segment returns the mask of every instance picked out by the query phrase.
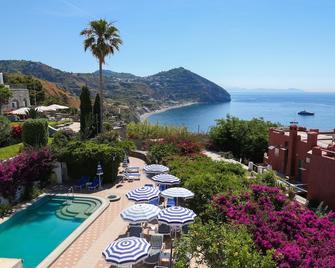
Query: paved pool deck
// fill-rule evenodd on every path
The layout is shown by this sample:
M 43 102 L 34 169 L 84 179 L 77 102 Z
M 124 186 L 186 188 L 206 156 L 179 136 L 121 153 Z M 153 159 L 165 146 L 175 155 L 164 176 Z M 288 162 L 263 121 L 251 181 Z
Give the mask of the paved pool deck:
M 121 183 L 109 188 L 104 189 L 104 190 L 92 193 L 93 196 L 107 197 L 108 195 L 115 194 L 121 197 L 120 201 L 110 203 L 110 204 L 105 210 L 57 259 L 51 266 L 54 268 L 86 268 L 97 267 L 101 268 L 110 267 L 112 266 L 104 260 L 101 253 L 111 242 L 115 240 L 121 235 L 125 234 L 128 224 L 127 222 L 122 220 L 120 213 L 123 209 L 133 204 L 134 202 L 128 200 L 125 195 L 129 191 L 135 188 L 140 187 L 147 183 L 151 183 L 153 182 L 142 173 L 140 181 L 127 182 Z M 137 158 L 130 157 L 130 166 L 136 166 L 143 167 L 145 162 Z M 142 265 L 138 267 L 147 267 Z M 119 188 L 118 185 L 122 185 Z

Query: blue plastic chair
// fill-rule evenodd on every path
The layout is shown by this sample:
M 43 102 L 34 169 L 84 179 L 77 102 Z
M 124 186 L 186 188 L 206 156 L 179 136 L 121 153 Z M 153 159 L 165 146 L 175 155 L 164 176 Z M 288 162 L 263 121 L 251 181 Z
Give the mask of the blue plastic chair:
M 99 178 L 97 177 L 95 177 L 91 184 L 87 187 L 88 189 L 89 190 L 93 190 L 91 191 L 96 190 L 99 186 Z
M 175 198 L 168 198 L 167 201 L 167 207 L 171 207 L 176 205 L 176 201 Z
M 156 199 L 150 200 L 149 203 L 150 204 L 157 206 L 159 206 L 159 200 L 157 197 Z
M 85 188 L 87 183 L 89 182 L 89 177 L 87 176 L 82 176 L 78 182 L 78 183 L 74 185 L 74 189 L 78 189 L 82 190 L 82 188 Z
M 168 187 L 164 184 L 160 184 L 159 186 L 159 190 L 162 191 L 166 190 L 167 188 Z

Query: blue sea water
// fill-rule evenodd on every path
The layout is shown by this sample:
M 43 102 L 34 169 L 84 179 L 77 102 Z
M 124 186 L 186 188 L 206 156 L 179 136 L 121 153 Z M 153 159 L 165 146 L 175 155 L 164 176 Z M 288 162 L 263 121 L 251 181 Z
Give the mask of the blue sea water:
M 228 114 L 243 119 L 249 119 L 262 117 L 267 120 L 280 123 L 285 126 L 290 124 L 290 122 L 295 121 L 301 126 L 309 128 L 318 128 L 321 130 L 331 130 L 335 128 L 335 93 L 296 92 L 256 92 L 241 92 L 231 93 L 232 100 L 230 103 L 208 104 L 196 104 L 189 106 L 173 109 L 152 115 L 147 119 L 152 123 L 159 123 L 165 125 L 172 125 L 185 126 L 192 131 L 208 131 L 209 127 L 215 125 L 215 120 L 221 118 L 225 118 Z M 314 112 L 315 116 L 301 116 L 296 113 L 303 110 Z

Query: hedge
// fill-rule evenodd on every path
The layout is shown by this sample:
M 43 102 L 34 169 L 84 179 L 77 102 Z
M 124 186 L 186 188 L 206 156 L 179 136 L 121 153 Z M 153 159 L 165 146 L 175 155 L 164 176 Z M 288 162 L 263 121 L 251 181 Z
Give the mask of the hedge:
M 39 148 L 47 145 L 48 141 L 48 124 L 47 120 L 43 119 L 29 119 L 24 122 L 23 126 L 22 135 L 23 144 L 26 146 L 31 147 L 37 147 Z
M 93 141 L 70 141 L 67 146 L 62 148 L 58 148 L 57 157 L 59 161 L 67 162 L 68 172 L 71 179 L 78 179 L 82 176 L 88 176 L 92 177 L 96 176 L 96 170 L 98 162 L 102 163 L 104 182 L 113 182 L 116 180 L 120 163 L 123 158 L 125 153 L 124 149 L 121 144 L 117 144 L 113 146 L 108 144 L 100 144 Z

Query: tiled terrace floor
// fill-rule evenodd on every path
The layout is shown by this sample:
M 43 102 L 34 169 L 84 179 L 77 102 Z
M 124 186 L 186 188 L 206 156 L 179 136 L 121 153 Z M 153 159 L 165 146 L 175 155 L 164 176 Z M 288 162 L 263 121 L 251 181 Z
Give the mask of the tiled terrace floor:
M 102 268 L 111 266 L 103 259 L 101 252 L 110 243 L 118 238 L 118 236 L 125 233 L 128 225 L 120 216 L 120 211 L 134 203 L 126 198 L 125 194 L 130 190 L 142 186 L 147 183 L 152 183 L 152 181 L 146 178 L 144 174 L 141 177 L 140 181 L 124 182 L 121 187 L 114 186 L 92 194 L 97 196 L 106 197 L 111 194 L 115 194 L 121 196 L 121 200 L 116 202 L 111 202 L 104 212 L 73 242 L 71 246 L 64 251 L 51 267 L 56 268 L 72 268 L 76 267 L 81 268 L 86 268 L 97 267 Z M 143 167 L 145 164 L 142 160 L 135 158 L 130 158 L 130 165 Z M 139 267 L 145 267 L 143 264 Z

